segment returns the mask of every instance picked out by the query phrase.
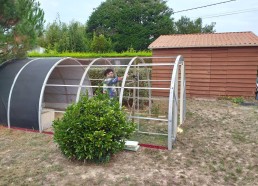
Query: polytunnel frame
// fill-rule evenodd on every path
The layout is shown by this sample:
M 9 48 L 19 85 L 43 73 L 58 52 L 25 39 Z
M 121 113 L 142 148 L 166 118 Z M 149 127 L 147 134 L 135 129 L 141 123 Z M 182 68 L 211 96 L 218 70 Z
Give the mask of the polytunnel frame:
M 178 115 L 178 105 L 179 99 L 180 101 L 180 121 L 179 126 L 184 122 L 186 115 L 186 88 L 185 71 L 185 67 L 184 60 L 183 56 L 180 55 L 172 58 L 176 58 L 175 63 L 157 63 L 156 62 L 157 66 L 162 65 L 174 65 L 173 71 L 171 77 L 169 92 L 168 119 L 165 121 L 168 121 L 168 150 L 172 150 L 172 144 L 176 141 L 177 129 L 178 128 L 177 124 L 178 120 L 177 121 Z M 142 87 L 127 87 L 125 86 L 127 75 L 129 71 L 132 66 L 138 66 L 140 65 L 133 65 L 134 61 L 135 63 L 138 58 L 143 64 L 141 66 L 154 66 L 154 63 L 149 64 L 145 64 L 143 58 L 149 58 L 153 59 L 156 58 L 170 58 L 168 57 L 133 57 L 127 66 L 124 74 L 122 82 L 121 87 L 115 87 L 117 88 L 121 88 L 120 91 L 119 100 L 120 108 L 122 107 L 122 103 L 124 90 L 126 88 L 140 89 Z M 121 65 L 112 65 L 107 59 L 103 58 L 97 58 L 90 63 L 87 67 L 85 71 L 84 76 L 86 76 L 90 68 L 96 66 L 93 64 L 99 60 L 106 60 L 109 64 L 108 66 L 123 66 Z M 178 84 L 179 78 L 178 80 L 179 67 L 181 67 L 180 89 L 180 99 L 178 97 Z M 167 90 L 167 88 L 155 88 L 147 87 L 148 90 L 154 89 Z M 77 96 L 77 102 L 79 99 L 79 90 Z M 133 116 L 130 118 L 139 118 L 141 117 Z M 80 87 L 86 87 L 81 84 Z M 85 86 L 87 87 L 93 87 L 95 86 Z M 100 66 L 105 66 L 107 65 L 97 65 Z M 149 86 L 149 81 L 148 84 Z M 104 86 L 99 86 L 102 87 Z
M 185 73 L 184 60 L 182 56 L 172 57 L 176 58 L 175 63 L 166 63 L 174 66 L 170 82 L 169 95 L 168 120 L 167 118 L 168 124 L 168 149 L 171 150 L 173 142 L 176 140 L 177 127 L 178 105 L 178 80 L 179 67 L 181 67 L 181 76 L 180 107 L 180 124 L 182 124 L 185 118 L 186 108 L 186 92 Z M 41 124 L 42 104 L 43 97 L 45 90 L 46 86 L 48 86 L 47 82 L 51 74 L 56 67 L 62 62 L 69 59 L 78 63 L 80 65 L 72 65 L 75 66 L 85 67 L 80 62 L 73 58 L 67 58 L 62 58 L 57 61 L 50 69 L 45 77 L 40 93 L 39 103 L 38 108 L 38 126 L 41 133 L 43 129 Z M 134 66 L 138 66 L 140 65 L 132 65 L 137 59 L 144 63 L 143 59 L 148 58 L 154 59 L 155 58 L 173 58 L 170 56 L 166 57 L 136 57 L 132 58 L 126 68 L 121 86 L 119 99 L 120 107 L 122 106 L 122 102 L 124 91 L 124 89 L 128 88 L 141 89 L 141 87 L 125 87 L 125 83 L 127 78 L 127 74 L 130 68 Z M 88 68 L 83 68 L 84 71 L 79 85 L 60 85 L 63 86 L 69 86 L 78 87 L 78 91 L 76 97 L 76 101 L 78 101 L 80 95 L 81 87 L 95 87 L 93 86 L 82 85 L 89 70 L 98 60 L 105 60 L 110 64 L 107 66 L 126 66 L 124 65 L 112 65 L 108 59 L 102 58 L 97 58 L 92 61 L 87 67 Z M 23 66 L 19 73 L 16 74 L 16 77 L 18 77 L 20 72 L 30 63 L 38 59 L 34 59 Z M 151 89 L 162 90 L 166 90 L 169 88 L 154 88 L 150 87 L 144 89 L 153 90 Z M 10 91 L 8 99 L 8 109 L 10 109 L 10 103 L 12 92 Z M 155 63 L 151 63 L 149 64 L 141 64 L 140 66 L 155 66 Z M 10 110 L 8 110 L 8 116 L 10 121 Z M 161 66 L 163 63 L 156 63 L 157 66 Z M 12 82 L 15 84 L 17 78 Z M 8 125 L 10 129 L 10 122 L 9 120 Z M 111 59 L 117 59 L 116 57 Z M 104 64 L 99 66 L 105 66 Z

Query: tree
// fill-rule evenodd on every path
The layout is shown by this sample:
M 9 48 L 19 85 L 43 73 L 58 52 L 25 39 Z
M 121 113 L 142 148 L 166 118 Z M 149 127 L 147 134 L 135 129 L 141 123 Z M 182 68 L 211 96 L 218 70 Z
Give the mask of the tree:
M 44 35 L 40 38 L 40 44 L 41 46 L 51 50 L 56 50 L 57 43 L 62 39 L 62 26 L 60 21 L 59 23 L 56 19 L 52 24 L 48 24 L 45 31 Z M 63 29 L 65 29 L 64 27 Z
M 0 8 L 0 38 L 1 42 L 0 47 L 0 63 L 8 59 L 13 58 L 21 58 L 26 56 L 28 50 L 33 48 L 36 44 L 38 36 L 42 34 L 43 30 L 44 20 L 44 11 L 40 8 L 40 4 L 34 0 L 0 0 L 1 7 Z
M 178 34 L 182 34 L 199 33 L 213 33 L 215 32 L 214 27 L 215 27 L 215 23 L 213 23 L 210 25 L 206 25 L 203 27 L 202 20 L 203 19 L 199 18 L 193 21 L 188 18 L 184 16 L 182 16 L 176 23 L 175 21 L 175 25 L 176 33 Z
M 168 8 L 165 0 L 106 0 L 92 13 L 87 22 L 87 33 L 91 34 L 95 32 L 98 35 L 102 34 L 111 39 L 114 46 L 114 50 L 118 52 L 124 51 L 131 47 L 137 50 L 145 50 L 151 42 L 155 40 L 159 35 L 164 34 L 169 34 L 174 32 L 173 20 L 171 17 L 172 13 L 172 9 Z
M 59 17 L 52 23 L 47 25 L 47 27 L 43 37 L 40 38 L 40 43 L 41 45 L 49 50 L 53 50 L 59 52 L 86 52 L 89 47 L 88 40 L 86 36 L 85 30 L 85 26 L 78 22 L 74 21 L 67 25 L 67 24 L 60 21 Z
M 112 49 L 112 44 L 110 39 L 106 39 L 104 35 L 102 33 L 100 36 L 96 36 L 96 34 L 94 33 L 92 42 L 91 43 L 91 49 L 92 51 L 97 53 L 110 52 Z
M 68 27 L 68 32 L 70 48 L 69 49 L 70 52 L 85 52 L 87 49 L 87 40 L 85 32 L 85 26 L 78 22 L 73 22 L 75 21 L 71 22 L 69 26 Z

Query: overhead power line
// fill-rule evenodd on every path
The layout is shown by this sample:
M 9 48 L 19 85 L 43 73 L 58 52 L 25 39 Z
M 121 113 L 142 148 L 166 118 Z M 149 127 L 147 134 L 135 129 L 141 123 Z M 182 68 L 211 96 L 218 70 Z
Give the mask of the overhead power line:
M 214 14 L 202 16 L 196 17 L 194 18 L 198 18 L 201 17 L 203 19 L 210 18 L 219 17 L 231 15 L 245 13 L 249 12 L 258 11 L 258 7 L 256 7 L 252 9 L 247 9 L 241 10 L 230 12 L 226 12 L 218 14 Z
M 237 1 L 235 0 L 228 0 L 230 1 L 225 1 L 217 3 L 207 5 L 193 8 L 182 10 L 174 12 L 174 15 L 176 13 L 188 11 L 198 9 L 207 7 L 212 6 L 213 6 L 226 3 L 234 1 Z

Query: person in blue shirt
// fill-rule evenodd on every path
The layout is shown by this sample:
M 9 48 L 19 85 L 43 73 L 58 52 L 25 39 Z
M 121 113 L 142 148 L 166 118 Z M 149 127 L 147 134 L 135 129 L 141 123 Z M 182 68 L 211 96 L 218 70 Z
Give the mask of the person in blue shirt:
M 116 92 L 116 88 L 115 86 L 118 82 L 123 80 L 123 77 L 116 77 L 114 74 L 114 73 L 113 69 L 106 69 L 104 72 L 105 80 L 104 78 L 103 87 L 103 93 L 108 94 L 110 98 L 112 98 L 116 96 L 117 95 Z

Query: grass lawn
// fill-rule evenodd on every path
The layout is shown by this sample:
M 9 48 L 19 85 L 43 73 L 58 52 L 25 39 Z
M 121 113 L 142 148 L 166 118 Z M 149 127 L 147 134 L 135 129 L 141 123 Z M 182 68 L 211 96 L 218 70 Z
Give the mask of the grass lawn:
M 258 101 L 251 100 L 257 105 L 240 106 L 227 100 L 205 100 L 187 99 L 187 121 L 182 125 L 183 133 L 178 134 L 177 141 L 172 151 L 152 149 L 142 147 L 136 152 L 124 151 L 112 157 L 111 162 L 104 164 L 97 164 L 72 161 L 67 160 L 60 152 L 53 140 L 53 136 L 48 134 L 35 133 L 9 129 L 0 126 L 0 185 L 242 185 L 257 185 L 258 181 Z

